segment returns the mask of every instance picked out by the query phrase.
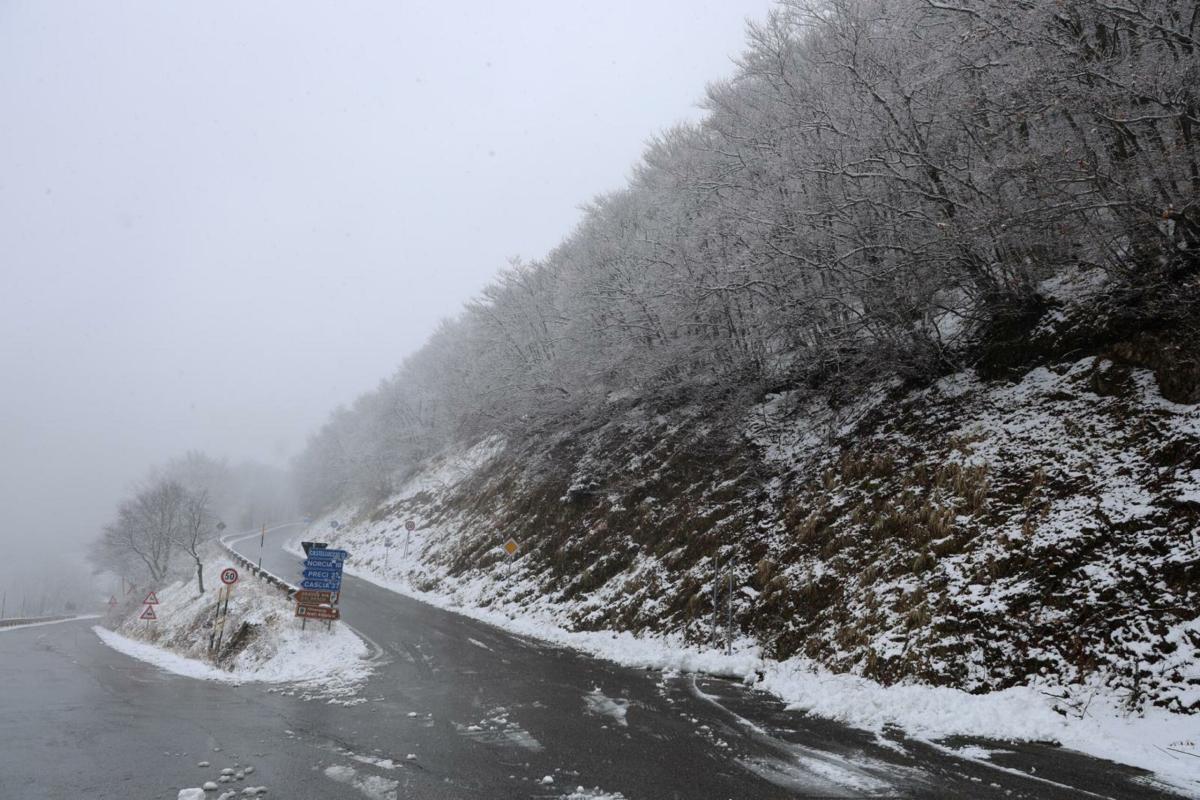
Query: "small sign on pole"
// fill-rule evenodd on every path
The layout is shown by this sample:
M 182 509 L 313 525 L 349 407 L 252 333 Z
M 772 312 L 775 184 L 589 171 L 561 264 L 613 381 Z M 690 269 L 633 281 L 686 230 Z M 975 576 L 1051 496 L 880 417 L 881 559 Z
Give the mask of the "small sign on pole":
M 149 605 L 159 604 L 159 601 L 154 591 L 150 591 L 142 603 Z
M 509 557 L 508 564 L 507 577 L 511 578 L 512 563 L 515 555 L 519 548 L 519 546 L 515 539 L 510 537 L 503 545 L 503 549 Z
M 143 620 L 153 621 L 157 619 L 156 614 L 152 605 L 147 605 L 139 618 Z
M 232 567 L 228 567 L 221 571 L 220 579 L 226 585 L 231 585 L 237 582 L 238 578 L 238 573 L 236 569 Z
M 265 542 L 265 523 L 263 523 L 262 528 L 260 539 L 260 552 L 257 566 L 260 570 L 261 568 L 263 554 L 263 550 Z
M 406 520 L 405 525 L 406 533 L 403 558 L 407 560 L 411 535 L 412 531 L 416 530 L 416 524 L 414 520 L 410 518 L 411 519 Z

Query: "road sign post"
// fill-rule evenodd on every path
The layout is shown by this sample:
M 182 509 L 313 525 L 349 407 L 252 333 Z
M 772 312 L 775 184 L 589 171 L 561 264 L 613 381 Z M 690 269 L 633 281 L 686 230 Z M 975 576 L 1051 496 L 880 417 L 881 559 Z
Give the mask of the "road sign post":
M 711 636 L 712 646 L 719 646 L 719 593 L 720 575 L 719 568 L 713 578 L 712 593 L 712 613 Z
M 729 566 L 728 579 L 727 618 L 727 655 L 732 655 L 733 616 L 733 592 L 734 580 L 733 565 L 731 561 Z
M 210 637 L 209 647 L 210 651 L 219 650 L 223 637 L 224 628 L 226 624 L 230 599 L 234 585 L 238 579 L 237 569 L 231 567 L 223 569 L 220 576 L 223 586 L 218 589 L 218 595 Z
M 512 563 L 520 545 L 511 537 L 504 543 L 503 548 L 509 557 L 508 564 L 507 578 L 511 580 Z
M 406 534 L 403 558 L 407 561 L 408 556 L 411 533 L 416 527 L 415 521 L 410 518 L 405 523 Z
M 306 557 L 303 563 L 301 589 L 296 594 L 296 616 L 302 618 L 302 630 L 306 628 L 307 619 L 325 620 L 327 624 L 327 630 L 331 630 L 333 621 L 340 619 L 340 612 L 336 607 L 340 594 L 344 561 L 349 556 L 348 551 L 328 548 L 327 543 L 311 542 L 302 542 Z

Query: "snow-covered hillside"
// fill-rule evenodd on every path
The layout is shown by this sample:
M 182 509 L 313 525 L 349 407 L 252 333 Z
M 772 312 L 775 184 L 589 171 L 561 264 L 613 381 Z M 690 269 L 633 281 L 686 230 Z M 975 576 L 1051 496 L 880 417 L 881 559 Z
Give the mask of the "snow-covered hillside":
M 749 413 L 723 426 L 699 405 L 660 406 L 631 395 L 613 396 L 602 419 L 580 421 L 549 439 L 507 443 L 496 436 L 431 461 L 385 502 L 329 512 L 342 526 L 331 538 L 356 554 L 349 569 L 437 604 L 632 664 L 672 669 L 703 669 L 746 678 L 818 712 L 868 726 L 897 724 L 932 735 L 973 732 L 1057 741 L 1178 776 L 1196 778 L 1196 755 L 1172 754 L 1189 746 L 1200 701 L 1200 608 L 1197 593 L 1200 504 L 1200 409 L 1168 335 L 1155 350 L 1142 340 L 1112 342 L 1079 330 L 1101 316 L 1095 301 L 1062 288 L 1012 351 L 920 386 L 887 381 L 836 406 L 818 392 L 791 390 L 769 395 Z M 521 548 L 511 561 L 500 546 L 511 536 Z M 731 611 L 734 654 L 722 654 Z

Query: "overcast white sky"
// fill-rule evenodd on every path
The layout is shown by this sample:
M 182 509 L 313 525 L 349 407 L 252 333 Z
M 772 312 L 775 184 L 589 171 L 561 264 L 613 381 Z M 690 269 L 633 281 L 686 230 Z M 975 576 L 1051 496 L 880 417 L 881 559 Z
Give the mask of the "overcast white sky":
M 284 462 L 334 407 L 371 388 L 513 255 L 539 257 L 571 230 L 582 202 L 621 185 L 649 136 L 674 122 L 696 117 L 705 82 L 729 75 L 743 39 L 745 18 L 764 18 L 769 0 L 652 0 L 456 2 L 0 2 L 0 543 L 56 547 L 93 537 L 121 494 L 152 464 L 193 447 L 228 457 Z

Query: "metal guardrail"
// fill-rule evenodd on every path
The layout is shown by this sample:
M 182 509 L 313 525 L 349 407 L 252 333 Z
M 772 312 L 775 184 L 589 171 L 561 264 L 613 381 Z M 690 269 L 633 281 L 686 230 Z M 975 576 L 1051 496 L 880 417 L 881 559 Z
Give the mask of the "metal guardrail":
M 50 622 L 64 620 L 73 618 L 76 615 L 57 615 L 53 616 L 28 618 L 16 618 L 0 619 L 0 627 L 7 627 L 45 622 Z
M 267 570 L 261 568 L 239 553 L 224 539 L 220 539 L 219 543 L 231 556 L 235 561 L 251 574 L 284 592 L 290 601 L 299 588 Z

